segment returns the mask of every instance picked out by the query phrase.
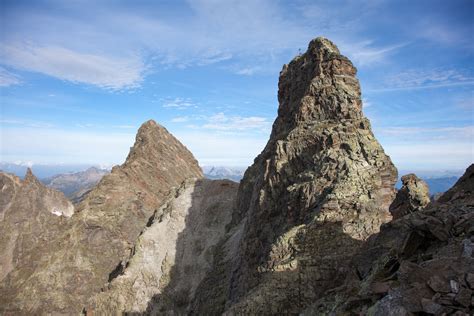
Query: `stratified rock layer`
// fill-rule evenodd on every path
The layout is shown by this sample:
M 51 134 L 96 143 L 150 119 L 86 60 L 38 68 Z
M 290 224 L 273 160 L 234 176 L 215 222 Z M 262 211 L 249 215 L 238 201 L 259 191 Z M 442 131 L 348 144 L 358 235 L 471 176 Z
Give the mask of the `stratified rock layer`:
M 214 314 L 223 312 L 245 314 L 297 313 L 328 289 L 343 281 L 347 263 L 362 241 L 379 230 L 380 225 L 391 218 L 387 208 L 393 199 L 397 171 L 371 131 L 369 121 L 363 115 L 360 89 L 355 68 L 349 60 L 340 54 L 336 46 L 327 39 L 317 38 L 310 43 L 308 51 L 283 67 L 279 83 L 279 109 L 269 142 L 246 173 L 240 184 L 236 211 L 233 217 L 233 228 L 228 232 L 227 241 L 222 245 L 223 249 L 236 249 L 232 245 L 238 244 L 238 251 L 230 256 L 231 260 L 220 259 L 215 269 L 216 276 L 205 280 L 194 303 L 194 311 L 198 314 Z M 211 286 L 217 280 L 227 282 L 227 286 Z M 216 297 L 213 301 L 206 302 L 206 297 Z
M 419 211 L 426 207 L 430 202 L 429 188 L 425 181 L 421 180 L 414 174 L 409 174 L 401 177 L 402 183 L 402 188 L 398 191 L 395 199 L 390 206 L 389 210 L 393 217 L 393 219 L 397 219 L 403 216 L 414 212 Z
M 474 172 L 474 165 L 471 165 L 460 180 L 434 204 L 430 204 L 426 209 L 407 215 L 382 226 L 380 233 L 371 238 L 352 261 L 350 273 L 344 285 L 334 290 L 307 309 L 306 315 L 413 315 L 417 314 L 442 315 L 471 315 L 474 310 Z
M 37 314 L 59 313 L 72 314 L 81 312 L 88 299 L 100 291 L 102 286 L 121 273 L 123 266 L 122 262 L 128 259 L 138 237 L 150 219 L 161 206 L 172 189 L 181 185 L 186 179 L 202 177 L 202 172 L 193 156 L 180 142 L 154 121 L 148 121 L 141 126 L 136 137 L 135 145 L 131 149 L 126 161 L 122 166 L 113 168 L 77 207 L 77 213 L 71 218 L 66 227 L 53 237 L 51 242 L 43 243 L 39 240 L 33 245 L 36 249 L 30 259 L 34 266 L 27 263 L 17 267 L 14 274 L 10 273 L 0 285 L 0 312 Z

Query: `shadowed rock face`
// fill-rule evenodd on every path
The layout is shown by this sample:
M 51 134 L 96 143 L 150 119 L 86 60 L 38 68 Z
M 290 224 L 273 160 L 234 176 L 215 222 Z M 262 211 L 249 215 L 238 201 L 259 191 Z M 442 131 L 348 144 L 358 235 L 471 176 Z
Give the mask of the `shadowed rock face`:
M 397 219 L 407 214 L 415 212 L 421 210 L 427 206 L 430 201 L 429 188 L 425 181 L 421 180 L 414 174 L 409 174 L 401 177 L 402 183 L 402 188 L 398 191 L 395 199 L 390 206 L 389 210 L 393 217 L 393 219 Z
M 47 243 L 55 237 L 74 213 L 74 207 L 61 192 L 46 188 L 32 173 L 29 168 L 23 181 L 13 175 L 0 172 L 0 247 L 1 251 L 0 260 L 0 283 L 11 272 L 19 266 L 30 263 L 30 255 L 36 244 Z
M 238 184 L 227 180 L 201 180 L 188 180 L 170 195 L 163 205 L 155 214 L 135 245 L 133 254 L 126 263 L 126 270 L 108 285 L 106 290 L 92 298 L 87 309 L 95 314 L 105 315 L 126 312 L 159 314 L 170 313 L 187 314 L 189 302 L 194 296 L 197 287 L 213 264 L 214 258 L 214 249 L 224 234 L 226 225 L 230 222 Z
M 196 298 L 197 313 L 222 312 L 227 309 L 231 313 L 296 313 L 330 287 L 342 282 L 346 264 L 362 240 L 377 232 L 381 224 L 391 219 L 388 208 L 394 196 L 397 171 L 371 131 L 369 121 L 363 116 L 359 84 L 355 75 L 357 70 L 348 59 L 340 54 L 336 46 L 327 39 L 318 38 L 310 42 L 307 52 L 285 65 L 280 75 L 278 117 L 274 123 L 270 139 L 265 148 L 245 174 L 239 188 L 236 211 L 233 218 L 234 232 L 230 232 L 229 240 L 239 239 L 239 250 L 231 262 L 221 262 L 215 271 L 222 274 L 216 279 L 226 279 L 228 287 L 219 287 L 214 290 L 202 288 L 203 295 L 221 298 L 222 306 L 207 302 L 201 297 Z
M 87 299 L 97 293 L 106 282 L 120 273 L 122 262 L 128 258 L 135 242 L 149 220 L 159 208 L 171 190 L 190 178 L 201 178 L 202 174 L 197 162 L 189 151 L 161 126 L 152 121 L 148 121 L 141 126 L 136 137 L 136 141 L 123 165 L 112 169 L 77 207 L 77 212 L 49 243 L 44 243 L 38 240 L 32 245 L 35 249 L 29 258 L 34 265 L 27 263 L 17 266 L 14 273 L 10 273 L 0 285 L 0 312 L 47 313 L 79 313 L 86 304 Z M 27 225 L 35 225 L 32 221 Z
M 426 208 L 415 213 L 409 214 L 382 226 L 380 233 L 370 238 L 351 262 L 351 272 L 343 286 L 333 291 L 307 309 L 306 314 L 337 315 L 353 314 L 358 315 L 412 315 L 418 313 L 434 315 L 470 315 L 474 309 L 473 295 L 474 291 L 474 165 L 471 165 L 457 183 L 437 201 Z

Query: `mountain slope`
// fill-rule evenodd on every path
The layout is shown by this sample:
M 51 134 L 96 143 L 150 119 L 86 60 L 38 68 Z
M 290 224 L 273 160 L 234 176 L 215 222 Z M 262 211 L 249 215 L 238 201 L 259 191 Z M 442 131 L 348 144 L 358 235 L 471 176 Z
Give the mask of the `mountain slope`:
M 121 262 L 128 258 L 135 242 L 149 220 L 160 207 L 172 189 L 189 178 L 202 178 L 202 172 L 192 154 L 177 140 L 162 127 L 151 120 L 141 126 L 137 134 L 136 141 L 123 165 L 114 167 L 87 196 L 77 207 L 77 212 L 70 220 L 67 225 L 51 242 L 46 244 L 39 242 L 35 244 L 37 249 L 31 259 L 35 266 L 26 263 L 18 267 L 15 274 L 0 285 L 0 311 L 11 313 L 79 313 L 86 304 L 88 298 L 100 291 L 101 287 L 121 269 Z

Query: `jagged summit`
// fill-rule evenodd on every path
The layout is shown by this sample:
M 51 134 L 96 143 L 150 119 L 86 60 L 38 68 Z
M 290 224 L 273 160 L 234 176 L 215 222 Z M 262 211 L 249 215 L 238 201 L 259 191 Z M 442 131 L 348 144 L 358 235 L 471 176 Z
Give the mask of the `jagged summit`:
M 28 167 L 25 175 L 24 180 L 25 181 L 28 183 L 33 183 L 40 184 L 40 182 L 37 178 L 33 173 L 31 168 Z
M 337 47 L 330 41 L 324 38 L 316 38 L 309 44 L 308 49 L 305 53 L 293 59 L 288 65 L 284 65 L 280 74 L 278 98 L 279 102 L 278 117 L 274 124 L 271 139 L 287 133 L 297 125 L 309 125 L 324 121 L 330 124 L 341 123 L 349 119 L 363 119 L 361 96 L 359 83 L 355 76 L 357 71 L 349 59 L 341 55 Z
M 158 124 L 153 120 L 149 120 L 142 124 L 137 133 L 134 145 L 131 149 L 129 154 L 123 167 L 136 166 L 140 165 L 144 167 L 151 165 L 158 167 L 155 171 L 161 172 L 166 170 L 166 173 L 183 172 L 188 171 L 194 173 L 196 177 L 202 177 L 202 171 L 199 166 L 197 161 L 189 150 L 162 126 Z
M 311 52 L 318 52 L 322 50 L 326 50 L 330 53 L 334 53 L 338 55 L 340 55 L 339 49 L 338 48 L 333 42 L 328 39 L 324 37 L 318 37 L 312 40 L 311 40 L 308 46 L 308 51 Z

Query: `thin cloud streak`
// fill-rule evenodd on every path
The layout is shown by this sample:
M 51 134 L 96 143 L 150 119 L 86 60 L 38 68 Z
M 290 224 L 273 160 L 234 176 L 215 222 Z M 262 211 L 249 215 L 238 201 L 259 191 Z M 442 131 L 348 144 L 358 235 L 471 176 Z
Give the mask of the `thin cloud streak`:
M 106 89 L 117 90 L 138 87 L 142 81 L 144 72 L 146 68 L 142 61 L 138 58 L 116 58 L 90 54 L 81 53 L 61 47 L 55 46 L 42 46 L 30 44 L 13 43 L 1 46 L 1 54 L 2 62 L 12 67 L 39 73 L 75 83 L 84 83 L 94 85 Z

